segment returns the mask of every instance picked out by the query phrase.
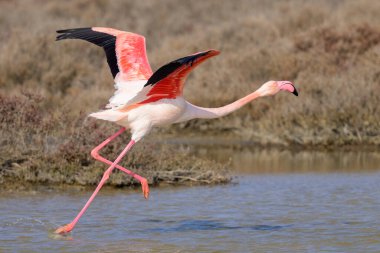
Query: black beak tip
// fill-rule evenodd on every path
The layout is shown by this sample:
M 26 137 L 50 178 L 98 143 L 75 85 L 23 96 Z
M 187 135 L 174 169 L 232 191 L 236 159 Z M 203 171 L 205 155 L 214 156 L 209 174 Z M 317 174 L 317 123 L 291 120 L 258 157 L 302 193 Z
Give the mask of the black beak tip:
M 295 88 L 294 86 L 294 91 L 292 93 L 296 96 L 298 96 L 298 93 L 296 89 Z

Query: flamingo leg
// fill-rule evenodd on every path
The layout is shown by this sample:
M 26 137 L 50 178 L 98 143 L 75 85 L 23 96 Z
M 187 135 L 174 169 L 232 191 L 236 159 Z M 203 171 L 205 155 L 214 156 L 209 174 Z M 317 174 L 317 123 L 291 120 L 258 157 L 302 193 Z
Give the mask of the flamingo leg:
M 92 157 L 97 160 L 109 165 L 112 165 L 112 162 L 103 157 L 99 154 L 99 151 L 112 141 L 114 139 L 126 130 L 124 127 L 117 132 L 115 134 L 108 138 L 103 142 L 92 150 L 91 153 Z M 142 188 L 143 194 L 145 199 L 148 199 L 149 195 L 149 187 L 147 179 L 117 164 L 114 167 L 128 174 L 139 181 L 140 181 Z
M 131 140 L 124 150 L 123 150 L 113 163 L 111 165 L 104 173 L 102 178 L 100 182 L 91 196 L 82 209 L 74 219 L 72 222 L 59 228 L 54 232 L 60 234 L 71 232 L 81 217 L 90 205 L 93 200 L 101 188 L 107 180 L 109 176 L 115 167 L 126 154 L 132 147 L 135 143 L 135 141 Z

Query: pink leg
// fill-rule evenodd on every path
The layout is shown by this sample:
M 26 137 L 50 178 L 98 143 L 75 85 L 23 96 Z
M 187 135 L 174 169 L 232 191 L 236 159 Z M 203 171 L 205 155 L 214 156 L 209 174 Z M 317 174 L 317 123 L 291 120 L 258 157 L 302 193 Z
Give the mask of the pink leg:
M 99 151 L 114 139 L 126 130 L 125 128 L 121 128 L 119 131 L 107 139 L 91 151 L 91 156 L 92 154 L 93 158 L 109 165 L 112 165 L 112 162 L 103 157 L 99 154 Z M 146 199 L 148 199 L 149 195 L 149 187 L 147 179 L 117 164 L 116 163 L 115 167 L 120 170 L 130 175 L 136 179 L 141 182 L 143 194 Z
M 110 173 L 112 172 L 115 167 L 125 155 L 132 147 L 135 143 L 135 141 L 131 140 L 124 150 L 121 153 L 112 164 L 105 172 L 100 182 L 95 190 L 85 205 L 79 213 L 72 222 L 68 224 L 57 229 L 55 232 L 60 234 L 63 233 L 67 233 L 71 231 L 74 227 L 80 218 L 84 213 L 87 209 L 99 191 L 109 177 Z

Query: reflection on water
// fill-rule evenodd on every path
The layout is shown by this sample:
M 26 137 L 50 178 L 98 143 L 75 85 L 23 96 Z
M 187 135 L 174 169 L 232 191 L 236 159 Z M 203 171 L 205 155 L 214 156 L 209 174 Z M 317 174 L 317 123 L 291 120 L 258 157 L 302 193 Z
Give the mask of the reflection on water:
M 23 192 L 0 192 L 0 252 L 380 252 L 380 184 L 379 153 L 340 153 L 324 154 L 320 152 L 252 151 L 247 149 L 218 151 L 199 149 L 200 154 L 214 157 L 220 161 L 228 161 L 232 154 L 232 164 L 238 172 L 237 183 L 215 186 L 153 188 L 149 202 L 143 199 L 140 192 L 126 189 L 103 189 L 76 228 L 69 236 L 57 236 L 52 233 L 57 226 L 70 221 L 82 206 L 91 193 L 70 187 L 67 191 L 54 191 L 50 190 Z
M 227 162 L 231 161 L 231 166 L 235 171 L 245 173 L 275 173 L 298 172 L 359 172 L 380 170 L 380 152 L 340 151 L 305 151 L 299 150 L 295 151 L 275 149 L 264 149 L 236 148 L 224 148 L 214 149 L 202 147 L 195 150 L 198 155 L 210 157 L 221 162 Z

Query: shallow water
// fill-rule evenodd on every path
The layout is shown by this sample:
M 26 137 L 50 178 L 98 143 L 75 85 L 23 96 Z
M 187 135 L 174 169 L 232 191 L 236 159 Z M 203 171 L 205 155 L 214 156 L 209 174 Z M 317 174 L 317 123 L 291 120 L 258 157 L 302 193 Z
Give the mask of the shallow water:
M 70 236 L 56 236 L 52 232 L 57 226 L 69 222 L 77 213 L 92 192 L 80 191 L 73 187 L 61 192 L 45 190 L 37 192 L 9 193 L 0 193 L 0 252 L 380 252 L 380 163 L 375 164 L 378 154 L 359 154 L 359 158 L 350 152 L 349 157 L 327 154 L 303 154 L 300 158 L 295 155 L 261 153 L 244 153 L 249 151 L 239 151 L 232 159 L 232 164 L 237 170 L 234 184 L 216 186 L 152 188 L 151 198 L 148 202 L 143 199 L 140 192 L 123 189 L 103 189 Z M 331 160 L 333 169 L 321 169 L 329 166 Z M 228 155 L 223 155 L 223 159 L 229 160 Z M 347 166 L 346 170 L 338 166 Z M 303 167 L 310 166 L 308 171 Z M 251 162 L 249 157 L 255 157 Z

